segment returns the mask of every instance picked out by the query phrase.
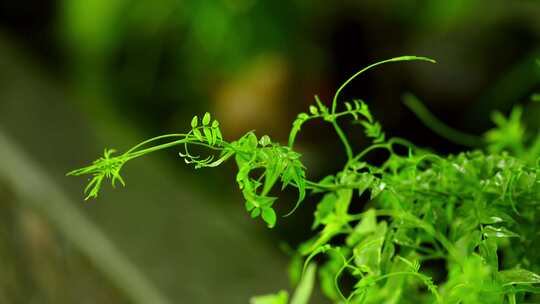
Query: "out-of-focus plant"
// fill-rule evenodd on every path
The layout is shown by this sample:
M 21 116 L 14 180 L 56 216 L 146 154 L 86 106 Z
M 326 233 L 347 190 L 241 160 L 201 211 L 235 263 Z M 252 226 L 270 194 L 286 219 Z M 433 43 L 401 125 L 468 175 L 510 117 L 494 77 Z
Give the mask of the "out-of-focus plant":
M 538 140 L 528 141 L 529 134 L 520 119 L 521 110 L 517 107 L 508 118 L 501 114 L 493 115 L 496 126 L 477 141 L 439 123 L 410 98 L 408 104 L 423 120 L 447 137 L 479 147 L 456 155 L 439 155 L 425 150 L 404 139 L 386 136 L 364 102 L 360 100 L 338 104 L 340 94 L 351 81 L 369 69 L 384 63 L 415 60 L 435 62 L 426 57 L 404 56 L 375 63 L 353 75 L 336 92 L 329 107 L 317 97 L 308 112 L 299 114 L 293 123 L 287 146 L 273 141 L 267 136 L 257 137 L 254 132 L 249 132 L 236 141 L 228 141 L 223 138 L 219 124 L 207 112 L 202 118 L 195 116 L 187 133 L 164 135 L 147 140 L 116 156 L 109 150 L 90 166 L 70 172 L 70 175 L 91 175 L 92 179 L 85 191 L 88 198 L 96 198 L 104 180 L 125 183 L 119 174 L 126 162 L 155 151 L 178 146 L 183 147 L 180 157 L 197 168 L 215 167 L 233 157 L 238 167 L 236 180 L 245 200 L 245 208 L 252 218 L 260 217 L 270 227 L 275 227 L 277 216 L 273 206 L 277 199 L 273 191 L 278 183 L 281 189 L 290 186 L 298 190 L 298 199 L 288 216 L 298 207 L 308 193 L 321 198 L 314 213 L 313 234 L 297 248 L 290 271 L 292 281 L 299 284 L 290 301 L 286 292 L 252 298 L 252 304 L 307 304 L 314 284 L 317 263 L 320 291 L 334 303 L 522 303 L 538 301 L 540 292 L 539 214 L 540 190 L 540 172 Z M 342 170 L 319 181 L 309 181 L 299 153 L 293 149 L 296 139 L 304 124 L 317 120 L 325 121 L 334 129 L 342 144 L 347 158 Z M 360 126 L 371 144 L 359 152 L 353 150 L 351 143 L 357 137 L 348 137 L 341 127 L 345 118 Z M 384 163 L 375 166 L 366 160 L 366 155 L 381 150 L 390 154 Z M 206 157 L 192 151 L 199 146 L 215 152 Z

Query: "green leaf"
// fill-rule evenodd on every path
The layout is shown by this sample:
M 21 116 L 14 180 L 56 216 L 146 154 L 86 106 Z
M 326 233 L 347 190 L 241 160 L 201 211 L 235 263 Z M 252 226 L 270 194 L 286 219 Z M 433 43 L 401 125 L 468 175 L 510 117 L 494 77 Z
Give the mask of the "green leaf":
M 294 182 L 298 190 L 298 198 L 296 203 L 292 210 L 287 213 L 284 217 L 290 216 L 299 206 L 304 199 L 306 194 L 306 190 L 305 173 L 303 166 L 299 161 L 295 160 L 285 170 L 285 172 L 282 177 L 283 187 L 284 189 L 292 181 Z
M 215 130 L 216 135 L 218 139 L 223 140 L 223 137 L 221 132 L 219 128 Z
M 195 116 L 192 118 L 191 125 L 192 129 L 195 129 L 197 127 L 198 123 L 198 118 L 199 117 Z
M 336 250 L 332 250 L 327 253 L 328 259 L 324 265 L 319 268 L 319 275 L 320 287 L 323 294 L 331 300 L 337 302 L 340 298 L 339 292 L 336 287 L 335 280 L 338 273 L 344 264 L 343 256 Z
M 310 105 L 309 108 L 310 113 L 314 115 L 317 115 L 318 114 L 318 110 L 317 107 L 316 107 L 312 105 Z
M 244 142 L 246 143 L 246 148 L 253 150 L 257 148 L 258 141 L 256 135 L 252 132 L 251 132 L 246 135 L 248 136 L 244 138 Z
M 288 143 L 289 147 L 292 147 L 293 144 L 295 139 L 303 124 L 309 117 L 306 113 L 300 113 L 295 120 L 294 119 L 293 125 L 289 134 L 289 138 Z
M 372 200 L 379 196 L 384 190 L 386 186 L 387 185 L 383 182 L 379 180 L 375 180 L 370 186 L 371 186 L 371 193 L 370 200 Z
M 348 246 L 353 246 L 368 235 L 376 231 L 377 225 L 376 213 L 375 209 L 370 209 L 364 213 L 359 223 L 355 227 L 353 232 L 347 237 L 346 242 Z
M 216 144 L 218 139 L 218 135 L 216 131 L 218 129 L 216 128 L 212 128 L 211 131 L 212 138 L 211 139 L 211 143 L 212 141 L 211 145 L 215 145 Z
M 212 133 L 210 128 L 204 127 L 203 130 L 203 132 L 206 138 L 206 141 L 209 143 L 207 144 L 213 145 L 213 138 Z
M 516 268 L 514 269 L 501 271 L 497 274 L 503 285 L 526 284 L 540 284 L 540 275 L 530 271 L 524 269 Z
M 200 141 L 204 141 L 203 137 L 201 133 L 198 129 L 194 129 L 192 130 L 195 137 Z
M 316 210 L 314 214 L 314 221 L 312 226 L 312 230 L 318 227 L 319 225 L 328 223 L 328 218 L 333 212 L 337 199 L 337 195 L 334 193 L 327 193 L 323 198 L 318 204 Z
M 263 147 L 268 145 L 271 144 L 271 140 L 269 136 L 267 135 L 265 135 L 260 138 L 259 143 Z
M 254 208 L 251 212 L 250 216 L 252 217 L 250 218 L 255 218 L 259 216 L 261 213 L 261 208 Z
M 269 228 L 273 228 L 275 226 L 276 220 L 276 214 L 274 210 L 272 208 L 268 207 L 263 207 L 262 210 L 262 217 L 263 219 L 267 224 Z
M 202 122 L 203 125 L 206 126 L 210 123 L 211 119 L 211 117 L 210 113 L 206 112 L 203 117 Z
M 298 254 L 294 254 L 292 258 L 290 260 L 288 267 L 287 266 L 288 272 L 289 280 L 293 286 L 296 286 L 299 282 L 302 276 L 303 265 L 303 261 L 302 256 Z
M 353 248 L 354 261 L 357 266 L 362 268 L 369 273 L 378 274 L 380 273 L 380 268 L 382 249 L 384 242 L 386 234 L 387 228 L 386 222 L 380 222 L 377 227 L 376 232 L 366 237 L 359 243 Z
M 307 268 L 291 299 L 290 304 L 309 304 L 309 300 L 312 293 L 316 275 L 316 265 L 312 262 Z
M 519 235 L 509 230 L 504 227 L 496 227 L 488 225 L 490 226 L 484 226 L 483 232 L 484 236 L 490 238 L 504 238 L 515 237 L 519 237 Z
M 368 106 L 367 105 L 364 101 L 360 100 L 353 100 L 356 110 L 363 116 L 368 120 L 368 123 L 372 123 L 373 122 L 373 118 Z
M 275 294 L 273 294 L 265 295 L 252 297 L 249 303 L 252 304 L 287 304 L 288 302 L 288 294 L 286 291 L 282 290 Z
M 487 238 L 481 241 L 478 248 L 479 250 L 480 255 L 484 258 L 487 265 L 488 265 L 494 269 L 498 269 L 498 265 L 497 244 L 496 239 L 494 238 L 487 237 Z
M 328 112 L 328 108 L 321 102 L 320 98 L 316 95 L 314 97 L 316 103 L 318 107 L 319 112 L 323 114 L 327 114 Z
M 252 201 L 248 200 L 245 203 L 245 207 L 248 212 L 252 210 L 256 207 L 255 205 Z

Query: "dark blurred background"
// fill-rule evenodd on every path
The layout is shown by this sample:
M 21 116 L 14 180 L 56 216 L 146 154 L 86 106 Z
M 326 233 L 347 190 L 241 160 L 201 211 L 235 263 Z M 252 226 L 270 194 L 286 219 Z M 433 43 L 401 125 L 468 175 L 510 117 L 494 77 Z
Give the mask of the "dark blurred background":
M 98 200 L 83 203 L 83 178 L 64 177 L 65 173 L 98 157 L 104 147 L 122 150 L 150 136 L 187 130 L 191 116 L 209 111 L 220 121 L 226 139 L 233 140 L 251 129 L 285 143 L 294 115 L 307 109 L 316 93 L 328 104 L 336 88 L 358 69 L 376 61 L 402 55 L 422 55 L 436 59 L 439 64 L 409 63 L 386 65 L 359 78 L 344 93 L 343 98 L 362 98 L 368 103 L 388 134 L 401 136 L 442 153 L 454 153 L 464 148 L 433 134 L 402 103 L 402 93 L 413 92 L 444 122 L 467 133 L 481 134 L 492 126 L 489 118 L 492 110 L 509 111 L 514 104 L 528 104 L 531 94 L 540 90 L 540 69 L 534 63 L 540 56 L 540 2 L 535 0 L 367 0 L 357 1 L 183 0 L 114 0 L 58 1 L 0 1 L 0 223 L 0 303 L 247 303 L 250 296 L 289 287 L 286 273 L 288 249 L 307 237 L 316 197 L 309 198 L 294 216 L 278 219 L 278 225 L 273 231 L 248 218 L 235 184 L 233 163 L 218 169 L 194 171 L 172 149 L 129 164 L 123 173 L 129 187 L 113 190 L 105 186 Z M 297 145 L 313 181 L 339 168 L 345 157 L 334 134 L 323 124 L 315 123 L 304 129 Z M 278 203 L 282 215 L 292 207 L 296 194 L 288 191 Z M 530 126 L 538 127 L 539 106 L 530 106 L 525 114 Z M 365 144 L 360 130 L 351 125 L 346 129 L 358 148 Z

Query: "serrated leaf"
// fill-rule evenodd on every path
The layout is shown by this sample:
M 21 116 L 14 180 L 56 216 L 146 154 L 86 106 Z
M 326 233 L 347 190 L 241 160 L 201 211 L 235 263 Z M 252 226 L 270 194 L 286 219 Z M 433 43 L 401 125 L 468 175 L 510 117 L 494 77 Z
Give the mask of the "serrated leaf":
M 366 118 L 370 123 L 373 122 L 373 118 L 369 109 L 369 108 L 366 103 L 360 100 L 354 100 L 355 105 L 360 114 Z
M 304 199 L 306 194 L 305 175 L 301 162 L 296 161 L 287 167 L 282 179 L 284 187 L 289 184 L 291 180 L 294 182 L 298 190 L 298 198 L 296 203 L 292 210 L 288 212 L 285 216 L 291 215 L 299 206 Z

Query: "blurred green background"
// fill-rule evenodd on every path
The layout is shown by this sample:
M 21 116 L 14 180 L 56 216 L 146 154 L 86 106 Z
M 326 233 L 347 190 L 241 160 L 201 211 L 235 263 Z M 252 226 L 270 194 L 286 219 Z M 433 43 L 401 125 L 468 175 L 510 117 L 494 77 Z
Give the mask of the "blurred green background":
M 220 121 L 225 138 L 234 139 L 250 129 L 284 142 L 295 114 L 306 110 L 316 93 L 327 103 L 340 83 L 357 70 L 374 61 L 402 55 L 421 55 L 438 59 L 438 65 L 407 63 L 390 65 L 369 73 L 346 90 L 344 97 L 366 99 L 387 132 L 447 154 L 463 148 L 434 135 L 400 103 L 403 92 L 414 92 L 441 120 L 463 131 L 479 134 L 490 127 L 489 113 L 495 109 L 507 111 L 516 103 L 527 103 L 532 93 L 540 90 L 540 70 L 533 62 L 540 57 L 540 0 L 364 0 L 360 1 L 180 0 L 4 1 L 0 2 L 0 219 L 0 303 L 247 303 L 250 296 L 290 287 L 287 278 L 287 248 L 293 247 L 308 234 L 313 210 L 309 198 L 294 216 L 279 219 L 277 228 L 268 231 L 260 221 L 251 221 L 243 208 L 243 202 L 235 184 L 233 163 L 216 170 L 195 171 L 178 158 L 176 151 L 163 152 L 129 164 L 124 171 L 128 189 L 105 189 L 98 201 L 82 202 L 84 179 L 64 177 L 66 172 L 96 159 L 104 147 L 122 150 L 150 136 L 187 130 L 191 116 L 209 111 Z M 332 131 L 314 123 L 302 133 L 298 148 L 303 153 L 309 179 L 317 179 L 339 167 L 344 156 Z M 294 204 L 296 194 L 286 192 L 278 205 L 283 215 Z M 532 105 L 525 114 L 530 126 L 538 126 L 539 107 Z M 360 134 L 355 145 L 363 145 Z M 312 303 L 326 303 L 316 297 Z

